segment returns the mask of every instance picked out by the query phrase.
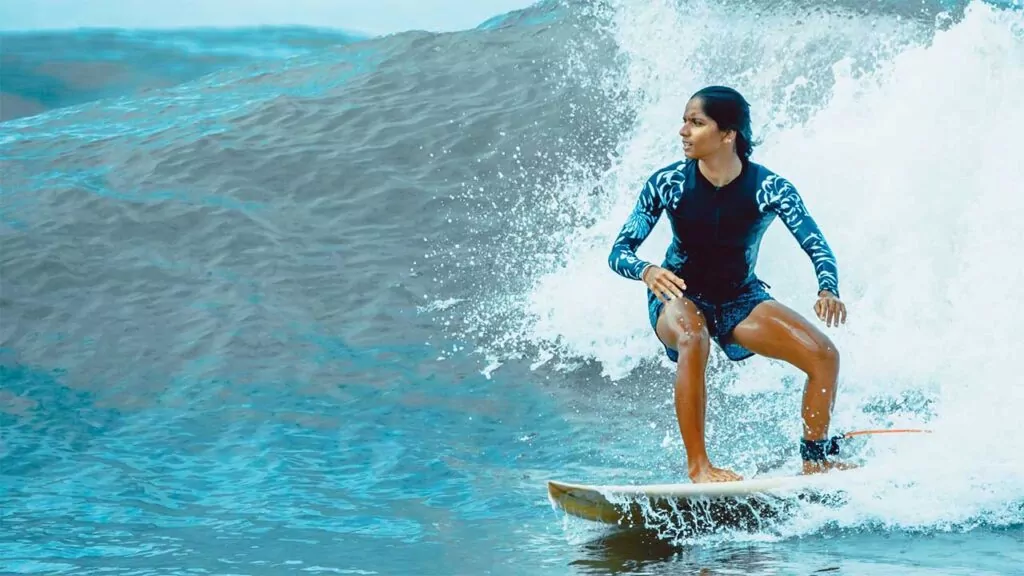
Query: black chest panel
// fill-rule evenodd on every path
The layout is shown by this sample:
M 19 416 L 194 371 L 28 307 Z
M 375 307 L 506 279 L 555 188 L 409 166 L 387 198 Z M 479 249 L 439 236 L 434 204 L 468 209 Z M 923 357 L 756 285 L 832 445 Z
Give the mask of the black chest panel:
M 668 213 L 675 239 L 667 254 L 666 265 L 696 289 L 715 291 L 730 291 L 752 280 L 761 238 L 774 217 L 772 211 L 762 212 L 759 207 L 757 195 L 762 177 L 758 165 L 747 162 L 739 177 L 720 189 L 713 186 L 700 172 L 696 161 L 692 161 L 684 168 L 686 177 L 679 189 L 671 191 Z

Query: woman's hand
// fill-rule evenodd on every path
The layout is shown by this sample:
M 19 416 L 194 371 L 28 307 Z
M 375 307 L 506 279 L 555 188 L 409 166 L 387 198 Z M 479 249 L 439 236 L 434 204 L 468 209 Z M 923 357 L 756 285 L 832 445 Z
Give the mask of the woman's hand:
M 826 323 L 827 327 L 838 326 L 846 323 L 847 313 L 845 304 L 834 294 L 826 289 L 819 292 L 819 297 L 814 307 L 815 312 L 820 320 Z
M 672 298 L 679 298 L 683 296 L 683 292 L 686 288 L 685 282 L 680 278 L 670 271 L 655 265 L 652 265 L 644 270 L 642 279 L 648 287 L 662 302 L 667 304 Z

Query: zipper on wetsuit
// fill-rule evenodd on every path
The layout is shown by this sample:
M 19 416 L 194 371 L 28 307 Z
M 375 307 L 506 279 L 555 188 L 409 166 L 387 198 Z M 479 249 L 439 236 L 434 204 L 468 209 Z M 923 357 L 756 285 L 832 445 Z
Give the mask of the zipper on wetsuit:
M 712 199 L 714 206 L 714 239 L 716 243 L 720 240 L 720 216 L 721 208 L 719 198 L 719 193 L 721 189 L 716 187 L 715 192 L 712 197 Z

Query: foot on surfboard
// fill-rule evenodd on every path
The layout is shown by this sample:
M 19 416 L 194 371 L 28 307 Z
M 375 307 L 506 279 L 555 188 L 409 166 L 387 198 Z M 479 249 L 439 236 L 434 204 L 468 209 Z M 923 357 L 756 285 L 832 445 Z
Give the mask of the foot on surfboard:
M 853 464 L 834 459 L 840 452 L 840 442 L 848 438 L 843 435 L 839 435 L 825 440 L 801 440 L 800 450 L 803 463 L 803 475 L 826 473 L 833 470 L 846 470 L 858 467 Z
M 808 461 L 803 461 L 803 474 L 806 475 L 826 473 L 832 471 L 850 470 L 860 467 L 853 463 L 831 460 L 827 460 L 822 462 Z
M 691 469 L 690 474 L 691 481 L 695 484 L 702 483 L 742 481 L 743 477 L 736 473 L 729 470 L 709 466 L 695 471 Z

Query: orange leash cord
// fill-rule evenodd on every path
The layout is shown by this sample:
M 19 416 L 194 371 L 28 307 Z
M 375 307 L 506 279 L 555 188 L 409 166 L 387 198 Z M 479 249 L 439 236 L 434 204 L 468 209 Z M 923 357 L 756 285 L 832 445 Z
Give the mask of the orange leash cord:
M 847 439 L 864 435 L 886 434 L 909 433 L 932 433 L 932 430 L 920 429 L 879 429 L 875 430 L 866 430 L 849 432 L 842 434 L 842 438 Z

